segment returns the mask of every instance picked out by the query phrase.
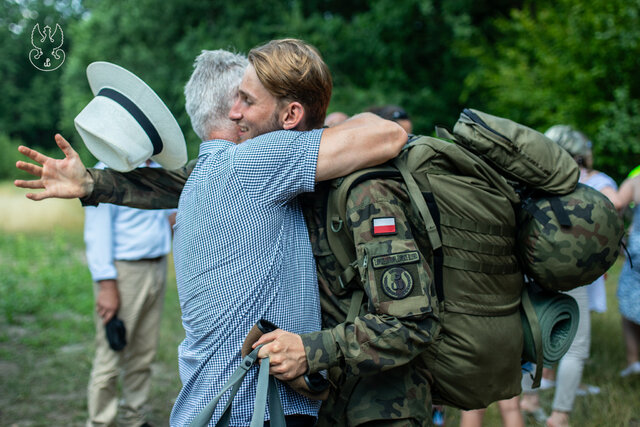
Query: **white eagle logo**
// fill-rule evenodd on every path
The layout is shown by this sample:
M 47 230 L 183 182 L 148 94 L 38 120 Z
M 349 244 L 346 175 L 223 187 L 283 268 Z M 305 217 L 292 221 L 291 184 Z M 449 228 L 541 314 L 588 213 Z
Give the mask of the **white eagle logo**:
M 42 71 L 52 71 L 60 67 L 65 59 L 65 53 L 61 48 L 64 39 L 61 27 L 57 23 L 53 34 L 51 31 L 51 27 L 47 25 L 42 31 L 37 23 L 33 29 L 31 35 L 31 42 L 34 48 L 29 53 L 29 57 L 30 61 L 34 67 Z

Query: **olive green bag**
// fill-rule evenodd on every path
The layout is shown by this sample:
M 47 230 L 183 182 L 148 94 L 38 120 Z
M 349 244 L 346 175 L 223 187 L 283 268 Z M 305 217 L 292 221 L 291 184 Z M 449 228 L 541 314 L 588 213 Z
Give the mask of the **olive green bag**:
M 527 276 L 544 289 L 555 291 L 565 291 L 590 283 L 608 270 L 617 258 L 623 234 L 623 222 L 614 207 L 605 196 L 588 186 L 578 185 L 579 168 L 571 155 L 543 134 L 513 121 L 470 109 L 464 109 L 452 133 L 442 128 L 436 128 L 438 136 L 450 139 L 474 152 L 508 179 L 520 195 L 522 202 L 517 208 L 518 222 L 518 258 Z
M 491 167 L 461 146 L 432 137 L 419 137 L 407 144 L 392 166 L 361 171 L 347 177 L 329 195 L 327 220 L 328 240 L 332 251 L 347 273 L 356 256 L 344 248 L 354 247 L 347 230 L 333 225 L 348 222 L 346 215 L 346 201 L 350 188 L 364 179 L 395 174 L 404 179 L 416 217 L 422 219 L 421 224 L 412 224 L 412 230 L 429 237 L 420 240 L 430 246 L 420 248 L 427 258 L 432 259 L 431 269 L 437 297 L 437 308 L 441 329 L 432 346 L 422 355 L 433 377 L 432 391 L 433 402 L 466 409 L 482 408 L 495 401 L 512 397 L 520 393 L 521 361 L 523 342 L 522 323 L 519 310 L 523 283 L 523 276 L 515 255 L 516 218 L 512 205 L 520 200 L 510 185 Z M 349 274 L 343 273 L 344 281 L 349 281 Z
M 516 122 L 471 109 L 464 109 L 455 125 L 452 133 L 441 127 L 436 127 L 437 136 L 443 138 L 452 140 L 473 152 L 497 170 L 506 178 L 523 188 L 532 188 L 552 194 L 566 194 L 574 190 L 579 178 L 579 167 L 569 153 L 541 133 Z

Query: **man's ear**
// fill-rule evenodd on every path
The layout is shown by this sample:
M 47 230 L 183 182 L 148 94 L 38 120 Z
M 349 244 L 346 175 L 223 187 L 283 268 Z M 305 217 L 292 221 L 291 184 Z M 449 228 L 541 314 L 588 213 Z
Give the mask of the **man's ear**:
M 284 130 L 298 129 L 303 121 L 305 113 L 304 107 L 298 102 L 294 101 L 287 104 L 282 110 L 280 114 L 282 126 Z

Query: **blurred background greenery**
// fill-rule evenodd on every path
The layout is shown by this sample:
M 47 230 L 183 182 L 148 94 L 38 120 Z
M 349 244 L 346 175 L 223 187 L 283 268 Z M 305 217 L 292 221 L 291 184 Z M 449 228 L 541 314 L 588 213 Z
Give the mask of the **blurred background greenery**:
M 412 116 L 416 133 L 431 134 L 435 125 L 452 126 L 464 106 L 508 117 L 542 131 L 557 123 L 568 123 L 586 132 L 594 142 L 595 165 L 620 182 L 630 169 L 640 164 L 640 78 L 640 0 L 446 0 L 293 0 L 278 2 L 251 0 L 217 1 L 137 0 L 0 0 L 0 180 L 18 177 L 15 161 L 21 157 L 15 148 L 22 143 L 59 157 L 52 135 L 62 131 L 90 166 L 94 161 L 73 128 L 73 119 L 92 97 L 85 75 L 86 65 L 99 59 L 114 62 L 134 71 L 154 88 L 178 119 L 188 141 L 190 157 L 196 156 L 198 142 L 184 110 L 183 86 L 190 75 L 194 58 L 204 49 L 227 49 L 243 52 L 272 38 L 299 37 L 317 46 L 332 70 L 335 85 L 330 110 L 354 114 L 374 104 L 401 104 Z M 0 425 L 84 425 L 86 384 L 93 352 L 92 299 L 89 274 L 83 257 L 82 210 L 77 200 L 32 202 L 24 198 L 24 192 L 7 182 L 0 184 Z M 602 387 L 603 394 L 579 399 L 574 414 L 575 426 L 640 425 L 637 401 L 640 382 L 617 377 L 625 362 L 615 295 L 619 262 L 608 277 L 609 312 L 593 317 L 592 359 L 585 372 L 585 382 Z M 178 389 L 176 348 L 183 336 L 173 275 L 168 289 L 154 379 L 151 422 L 164 426 Z M 35 23 L 63 28 L 66 60 L 56 71 L 42 72 L 30 64 L 31 33 Z M 496 409 L 489 408 L 486 425 L 500 425 Z M 447 425 L 458 425 L 458 411 L 447 409 Z M 542 400 L 548 410 L 552 394 L 547 391 Z
M 330 110 L 354 114 L 374 104 L 401 104 L 412 116 L 416 133 L 431 134 L 435 125 L 452 126 L 462 107 L 476 108 L 515 120 L 542 131 L 558 122 L 574 125 L 588 134 L 594 143 L 595 165 L 619 181 L 640 162 L 640 140 L 636 129 L 640 123 L 640 80 L 636 77 L 640 67 L 640 0 L 375 0 L 293 0 L 273 2 L 254 0 L 217 1 L 95 0 L 0 0 L 0 94 L 0 178 L 15 177 L 16 146 L 22 143 L 55 154 L 54 133 L 61 130 L 90 165 L 94 161 L 75 132 L 73 119 L 92 97 L 84 74 L 88 63 L 102 59 L 120 64 L 138 74 L 157 91 L 178 119 L 187 138 L 191 158 L 196 155 L 198 142 L 184 110 L 183 87 L 192 70 L 192 62 L 201 50 L 222 48 L 243 52 L 272 38 L 299 37 L 317 46 L 332 70 L 335 86 Z M 60 69 L 43 73 L 30 64 L 31 32 L 36 23 L 63 28 L 66 59 Z

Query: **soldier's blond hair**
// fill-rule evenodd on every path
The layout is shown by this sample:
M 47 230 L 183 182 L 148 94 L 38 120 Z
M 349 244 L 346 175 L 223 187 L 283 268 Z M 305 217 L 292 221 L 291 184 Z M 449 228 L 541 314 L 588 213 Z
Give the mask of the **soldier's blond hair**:
M 278 99 L 279 103 L 297 101 L 305 108 L 305 117 L 298 130 L 307 130 L 322 127 L 331 96 L 332 88 L 332 78 L 328 67 L 323 60 L 317 49 L 302 40 L 294 39 L 281 39 L 272 41 L 249 51 L 248 60 L 255 70 L 258 78 L 268 92 Z

